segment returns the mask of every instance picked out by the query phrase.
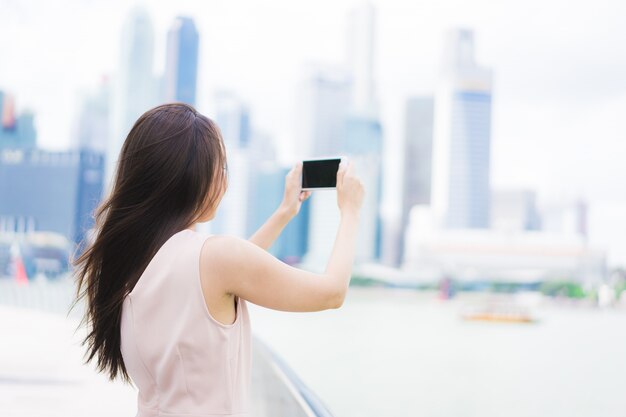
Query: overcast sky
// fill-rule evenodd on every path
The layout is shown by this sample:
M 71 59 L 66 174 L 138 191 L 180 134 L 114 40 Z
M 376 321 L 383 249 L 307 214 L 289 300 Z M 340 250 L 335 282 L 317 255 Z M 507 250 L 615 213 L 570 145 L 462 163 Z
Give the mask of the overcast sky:
M 626 262 L 626 171 L 622 166 L 626 153 L 626 1 L 531 0 L 523 1 L 451 0 L 424 1 L 374 0 L 377 10 L 376 59 L 377 90 L 381 100 L 386 162 L 400 155 L 405 98 L 413 94 L 428 94 L 435 90 L 444 31 L 456 25 L 474 29 L 478 62 L 494 70 L 492 145 L 492 183 L 496 186 L 527 186 L 538 190 L 543 200 L 581 196 L 589 200 L 592 240 L 610 248 L 612 257 Z M 274 1 L 144 1 L 155 25 L 155 74 L 163 72 L 166 30 L 177 14 L 193 15 L 200 33 L 200 68 L 197 106 L 202 112 L 210 108 L 211 93 L 218 87 L 232 88 L 251 104 L 254 125 L 273 136 L 285 160 L 298 134 L 294 125 L 295 87 L 306 61 L 341 63 L 345 54 L 345 16 L 356 0 Z M 59 150 L 68 147 L 81 93 L 95 87 L 103 75 L 113 75 L 117 68 L 122 23 L 132 3 L 119 0 L 39 0 L 0 0 L 0 88 L 15 95 L 18 109 L 29 108 L 35 111 L 40 146 Z M 384 209 L 392 213 L 398 193 L 398 172 L 387 169 Z

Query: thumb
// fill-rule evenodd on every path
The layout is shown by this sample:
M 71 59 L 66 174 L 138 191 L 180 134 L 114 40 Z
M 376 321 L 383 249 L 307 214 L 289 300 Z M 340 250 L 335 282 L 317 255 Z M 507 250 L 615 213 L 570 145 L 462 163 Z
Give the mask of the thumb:
M 351 161 L 342 161 L 340 164 L 337 174 L 337 187 L 339 187 L 344 184 L 343 183 L 343 179 L 347 170 L 347 167 L 350 162 Z

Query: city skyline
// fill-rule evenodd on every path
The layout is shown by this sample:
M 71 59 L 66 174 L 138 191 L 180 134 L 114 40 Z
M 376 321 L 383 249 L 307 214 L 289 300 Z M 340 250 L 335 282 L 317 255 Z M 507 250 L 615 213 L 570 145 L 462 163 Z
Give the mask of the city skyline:
M 621 143 L 609 140 L 620 132 L 616 108 L 623 96 L 603 85 L 611 79 L 599 79 L 595 89 L 581 82 L 578 94 L 565 88 L 572 75 L 561 77 L 560 84 L 547 82 L 556 70 L 545 67 L 546 78 L 539 80 L 538 61 L 524 64 L 538 70 L 528 72 L 526 80 L 520 78 L 513 84 L 510 79 L 521 76 L 512 63 L 524 68 L 523 58 L 533 62 L 546 57 L 546 48 L 536 50 L 534 54 L 528 44 L 522 44 L 527 48 L 505 48 L 500 44 L 508 39 L 494 40 L 495 28 L 501 28 L 509 15 L 498 9 L 491 12 L 495 15 L 499 12 L 503 20 L 496 24 L 486 22 L 480 13 L 469 13 L 464 26 L 473 28 L 477 38 L 477 60 L 495 70 L 493 111 L 494 115 L 492 180 L 495 186 L 510 185 L 533 187 L 542 195 L 559 193 L 569 198 L 581 195 L 590 201 L 592 214 L 598 202 L 610 200 L 623 204 L 624 196 L 617 193 L 624 179 L 603 170 L 606 163 L 617 163 Z M 397 44 L 395 48 L 380 48 L 380 44 L 389 44 L 389 38 L 403 32 L 410 33 L 399 11 L 405 10 L 396 3 L 389 7 L 375 2 L 379 20 L 377 40 L 376 87 L 380 100 L 384 130 L 385 162 L 396 159 L 403 137 L 402 108 L 405 102 L 404 95 L 418 93 L 433 94 L 443 39 L 442 28 L 450 26 L 439 23 L 430 27 L 431 39 L 414 39 L 418 48 Z M 281 156 L 285 157 L 287 146 L 281 146 L 293 133 L 293 117 L 285 117 L 286 104 L 293 100 L 289 82 L 282 87 L 272 83 L 262 86 L 252 86 L 260 81 L 249 75 L 250 69 L 240 68 L 229 77 L 224 75 L 233 64 L 226 60 L 215 59 L 215 65 L 207 67 L 206 44 L 221 49 L 210 37 L 211 33 L 202 15 L 183 2 L 175 11 L 169 6 L 162 8 L 149 4 L 149 11 L 155 21 L 155 73 L 159 74 L 160 57 L 164 52 L 164 30 L 176 14 L 189 13 L 196 19 L 201 42 L 198 97 L 198 109 L 206 112 L 210 106 L 210 95 L 216 85 L 224 84 L 250 103 L 256 124 L 276 138 Z M 312 60 L 341 63 L 343 50 L 341 45 L 329 46 L 329 40 L 340 40 L 338 36 L 343 36 L 346 12 L 355 2 L 345 3 L 345 10 L 339 7 L 323 19 L 319 11 L 313 13 L 312 20 L 317 23 L 328 22 L 330 29 L 325 37 L 319 34 L 319 45 L 305 42 L 293 61 L 307 57 Z M 35 111 L 40 142 L 43 147 L 51 147 L 51 135 L 62 136 L 63 127 L 45 128 L 54 125 L 44 123 L 52 109 L 42 109 L 30 103 L 32 94 L 17 83 L 10 82 L 13 77 L 2 77 L 5 71 L 0 71 L 0 87 L 16 96 L 18 109 L 29 107 Z M 410 77 L 400 77 L 398 81 L 391 80 L 387 58 L 400 52 L 407 54 L 399 62 L 408 62 L 408 69 L 416 70 L 416 57 L 429 65 L 424 65 Z M 391 172 L 385 184 L 384 198 L 387 212 L 396 212 L 398 173 Z M 241 29 L 251 18 L 245 13 L 237 17 L 229 6 L 211 5 L 219 16 L 231 17 L 233 27 Z M 240 42 L 250 36 L 252 30 L 233 38 L 224 38 L 245 52 L 250 50 Z M 90 74 L 91 81 L 82 80 L 83 85 L 96 85 L 102 73 L 111 74 L 114 67 Z M 274 89 L 279 100 L 270 100 L 265 107 L 261 105 L 263 96 L 259 91 Z M 560 38 L 545 29 L 554 28 L 541 19 L 534 19 L 535 23 L 544 28 L 542 35 L 552 40 Z M 300 74 L 296 70 L 304 61 L 289 64 L 287 81 Z M 110 43 L 115 47 L 119 45 L 118 33 L 111 29 L 108 33 Z M 398 30 L 389 32 L 390 17 L 401 23 Z M 285 6 L 292 16 L 299 17 L 313 10 L 296 11 Z M 591 40 L 605 32 L 597 30 L 586 30 Z M 27 9 L 9 5 L 8 11 L 18 14 Z M 586 38 L 584 53 L 593 53 L 590 39 Z M 267 62 L 254 68 L 259 71 L 258 77 L 265 76 L 260 72 L 269 68 Z M 534 90 L 520 91 L 531 81 L 535 81 Z M 247 13 L 262 11 L 259 7 L 250 5 Z M 296 40 L 307 38 L 300 32 L 294 31 Z M 65 123 L 68 127 L 75 114 L 68 114 Z M 581 15 L 570 17 L 569 23 L 580 21 Z M 271 29 L 262 38 L 278 36 Z M 579 169 L 579 163 L 589 164 L 589 170 Z M 326 56 L 321 55 L 321 45 L 327 46 Z M 524 52 L 528 55 L 515 56 L 511 51 Z M 588 139 L 591 133 L 599 134 L 600 138 Z M 525 11 L 527 18 L 535 8 L 531 7 Z M 600 142 L 611 146 L 588 146 Z M 258 22 L 253 28 L 266 30 Z M 559 62 L 551 62 L 550 66 L 559 68 Z M 60 102 L 68 102 L 68 97 L 59 97 Z M 613 212 L 618 211 L 612 206 L 604 209 Z M 566 26 L 563 31 L 570 33 L 573 29 Z M 604 58 L 602 54 L 595 52 L 595 58 Z M 572 101 L 565 106 L 554 103 Z M 546 13 L 556 13 L 550 6 Z M 291 22 L 288 27 L 296 29 L 295 23 Z M 234 37 L 235 30 L 225 33 Z M 68 92 L 73 102 L 76 95 Z M 220 58 L 214 52 L 212 58 Z M 272 74 L 268 80 L 276 80 Z M 288 119 L 278 123 L 276 119 Z M 541 116 L 547 112 L 551 117 Z M 233 79 L 242 80 L 235 84 Z M 573 6 L 574 11 L 582 12 Z

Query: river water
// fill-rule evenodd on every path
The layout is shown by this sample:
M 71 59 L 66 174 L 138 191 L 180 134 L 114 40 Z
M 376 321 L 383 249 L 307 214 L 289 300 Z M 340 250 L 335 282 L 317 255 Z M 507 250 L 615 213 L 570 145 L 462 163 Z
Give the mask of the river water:
M 279 312 L 249 303 L 253 331 L 280 354 L 310 388 L 317 393 L 336 417 L 451 416 L 510 417 L 544 416 L 555 417 L 626 416 L 626 311 L 617 309 L 601 309 L 556 303 L 538 296 L 518 297 L 539 320 L 533 324 L 513 324 L 462 321 L 458 315 L 466 305 L 495 297 L 483 294 L 461 295 L 450 301 L 441 301 L 432 293 L 416 292 L 411 290 L 351 287 L 341 309 L 310 313 Z

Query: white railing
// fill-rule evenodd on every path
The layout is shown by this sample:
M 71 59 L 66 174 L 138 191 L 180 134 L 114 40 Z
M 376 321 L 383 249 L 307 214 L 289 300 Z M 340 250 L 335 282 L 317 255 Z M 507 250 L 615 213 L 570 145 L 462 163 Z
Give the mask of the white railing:
M 46 280 L 46 279 L 31 281 L 26 285 L 22 285 L 11 279 L 0 279 L 0 305 L 4 305 L 23 308 L 27 308 L 59 314 L 67 315 L 71 304 L 75 295 L 75 287 L 74 282 L 67 276 L 53 280 Z M 83 305 L 80 303 L 70 312 L 70 317 L 78 317 L 82 312 Z

